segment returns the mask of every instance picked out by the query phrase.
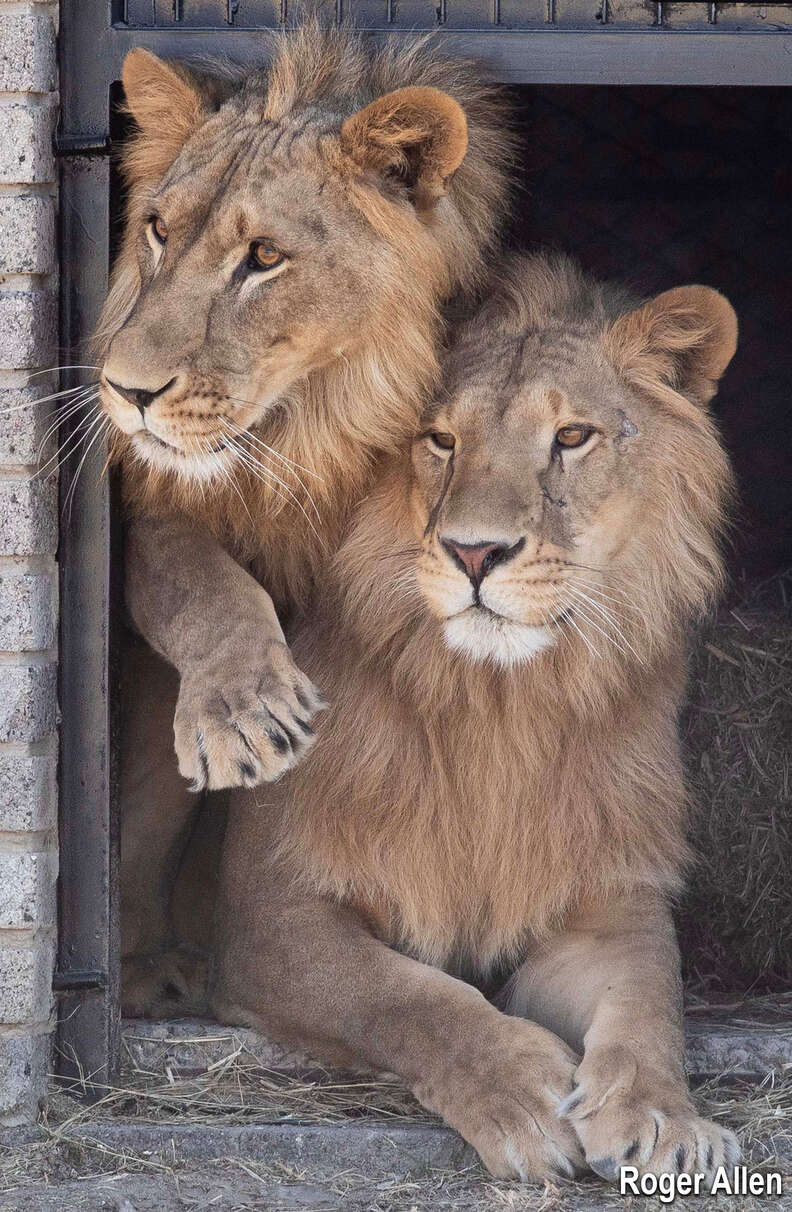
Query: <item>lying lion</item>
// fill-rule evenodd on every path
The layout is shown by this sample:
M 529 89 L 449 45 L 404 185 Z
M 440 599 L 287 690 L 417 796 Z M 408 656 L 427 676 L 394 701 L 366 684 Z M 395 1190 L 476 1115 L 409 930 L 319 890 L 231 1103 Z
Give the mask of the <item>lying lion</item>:
M 642 1170 L 711 1172 L 739 1156 L 732 1133 L 697 1116 L 685 1085 L 678 953 L 668 906 L 687 858 L 676 719 L 685 680 L 685 636 L 692 617 L 706 605 L 721 576 L 717 542 L 730 482 L 729 466 L 707 406 L 736 348 L 736 318 L 727 300 L 702 286 L 676 288 L 639 307 L 582 277 L 566 260 L 513 259 L 497 296 L 463 334 L 448 366 L 447 387 L 408 454 L 389 463 L 360 509 L 313 620 L 294 637 L 294 657 L 329 690 L 332 704 L 310 756 L 267 793 L 235 792 L 224 863 L 213 1009 L 222 1020 L 255 1025 L 339 1063 L 360 1062 L 399 1074 L 423 1103 L 460 1131 L 495 1176 L 541 1179 L 587 1166 L 608 1179 L 626 1162 Z
M 126 556 L 126 600 L 137 629 L 180 674 L 180 682 L 146 655 L 134 651 L 124 672 L 129 704 L 122 775 L 122 931 L 125 957 L 155 952 L 168 943 L 167 907 L 173 862 L 195 803 L 172 758 L 174 718 L 178 769 L 194 790 L 256 784 L 280 777 L 309 749 L 321 698 L 290 657 L 279 619 L 302 610 L 356 503 L 370 489 L 376 461 L 411 435 L 437 378 L 444 304 L 476 290 L 497 240 L 506 207 L 506 165 L 511 149 L 502 99 L 473 64 L 445 58 L 420 39 L 380 46 L 348 30 L 327 30 L 310 21 L 297 32 L 275 38 L 270 69 L 184 68 L 137 49 L 126 58 L 123 75 L 127 106 L 137 126 L 122 159 L 130 191 L 124 237 L 101 327 L 103 407 L 116 426 L 116 453 L 123 458 L 129 526 Z M 143 973 L 126 963 L 126 1002 L 140 1011 L 159 995 L 146 958 Z

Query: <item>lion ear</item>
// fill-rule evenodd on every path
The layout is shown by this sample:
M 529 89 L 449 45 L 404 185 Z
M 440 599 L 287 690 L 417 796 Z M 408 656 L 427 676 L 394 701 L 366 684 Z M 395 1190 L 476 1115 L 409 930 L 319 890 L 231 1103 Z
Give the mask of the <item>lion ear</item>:
M 606 348 L 615 363 L 629 377 L 640 380 L 655 379 L 695 402 L 707 403 L 716 392 L 718 383 L 736 351 L 738 330 L 737 317 L 729 301 L 717 290 L 694 284 L 664 292 L 638 309 L 619 318 L 605 335 Z
M 168 63 L 142 47 L 128 52 L 123 65 L 122 80 L 128 109 L 146 139 L 146 153 L 152 165 L 152 172 L 163 172 L 174 160 L 188 138 L 208 114 L 205 97 L 196 80 L 188 70 L 180 64 Z
M 446 191 L 446 183 L 464 159 L 467 149 L 467 121 L 461 106 L 446 93 L 432 87 L 405 87 L 385 95 L 354 114 L 344 122 L 341 132 L 341 147 L 360 165 L 384 174 L 398 175 L 406 182 L 418 207 L 432 206 Z

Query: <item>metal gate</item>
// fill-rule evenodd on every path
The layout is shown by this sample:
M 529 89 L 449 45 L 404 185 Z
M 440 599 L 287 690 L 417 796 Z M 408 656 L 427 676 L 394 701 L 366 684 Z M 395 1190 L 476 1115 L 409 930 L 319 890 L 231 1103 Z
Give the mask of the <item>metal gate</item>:
M 108 483 L 83 474 L 63 523 L 60 554 L 62 574 L 61 699 L 63 718 L 60 777 L 61 805 L 60 951 L 56 986 L 60 993 L 59 1072 L 97 1090 L 115 1078 L 119 1057 L 119 968 L 116 828 L 113 807 L 112 682 L 114 572 L 119 564 Z M 679 85 L 792 85 L 792 5 L 652 0 L 334 0 L 323 10 L 335 19 L 350 18 L 374 37 L 395 37 L 412 30 L 437 30 L 444 49 L 485 59 L 500 80 L 514 84 Z M 125 53 L 138 44 L 174 58 L 217 52 L 242 61 L 260 61 L 263 51 L 259 32 L 299 21 L 301 0 L 62 0 L 60 57 L 62 116 L 57 148 L 61 157 L 61 340 L 64 365 L 85 363 L 87 342 L 105 295 L 111 247 L 111 103 Z M 68 487 L 75 469 L 66 464 L 64 482 Z

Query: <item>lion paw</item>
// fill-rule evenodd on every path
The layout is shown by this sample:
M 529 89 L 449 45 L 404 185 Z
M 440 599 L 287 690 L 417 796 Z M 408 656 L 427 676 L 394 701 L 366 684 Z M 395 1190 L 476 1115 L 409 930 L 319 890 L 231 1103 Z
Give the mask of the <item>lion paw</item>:
M 623 1166 L 635 1166 L 640 1173 L 704 1173 L 710 1181 L 720 1165 L 733 1166 L 739 1161 L 740 1149 L 735 1136 L 731 1131 L 697 1115 L 684 1089 L 644 1070 L 625 1049 L 613 1048 L 585 1057 L 575 1076 L 575 1088 L 559 1107 L 559 1115 L 573 1126 L 583 1147 L 588 1166 L 603 1179 L 616 1182 Z
M 509 1045 L 505 1055 L 500 1048 L 491 1051 L 486 1062 L 473 1064 L 451 1098 L 438 1097 L 438 1090 L 415 1089 L 420 1101 L 438 1111 L 475 1148 L 487 1170 L 496 1178 L 534 1182 L 573 1177 L 585 1168 L 585 1160 L 573 1128 L 558 1117 L 558 1106 L 571 1089 L 576 1059 L 568 1048 L 549 1032 L 518 1019 L 510 1019 Z
M 176 751 L 181 775 L 191 780 L 191 790 L 249 787 L 279 779 L 307 753 L 314 741 L 313 716 L 327 706 L 319 691 L 295 665 L 285 644 L 275 641 L 269 645 L 264 659 L 251 667 L 231 668 L 227 665 L 187 674 L 182 678 L 174 725 Z
M 122 1014 L 126 1017 L 170 1018 L 205 1014 L 207 1010 L 208 966 L 205 955 L 179 949 L 123 957 L 121 966 Z

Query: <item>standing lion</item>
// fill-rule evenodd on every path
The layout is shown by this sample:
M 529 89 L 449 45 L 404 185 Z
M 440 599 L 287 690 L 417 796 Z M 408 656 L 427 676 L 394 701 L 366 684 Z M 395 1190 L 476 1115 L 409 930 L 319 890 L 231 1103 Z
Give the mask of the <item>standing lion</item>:
M 421 1102 L 459 1130 L 496 1176 L 541 1179 L 587 1167 L 613 1180 L 624 1163 L 645 1171 L 712 1173 L 739 1156 L 732 1133 L 697 1116 L 686 1087 L 678 953 L 669 908 L 687 859 L 677 717 L 684 686 L 686 632 L 720 581 L 718 545 L 731 472 L 707 405 L 737 345 L 735 312 L 720 294 L 703 286 L 676 288 L 640 306 L 587 280 L 564 259 L 515 259 L 500 273 L 501 288 L 461 338 L 449 361 L 446 384 L 410 451 L 383 466 L 321 590 L 317 616 L 294 635 L 294 657 L 332 696 L 316 747 L 287 780 L 265 793 L 235 792 L 224 863 L 213 1009 L 223 1021 L 252 1024 L 334 1061 L 363 1063 L 399 1074 Z
M 179 770 L 194 790 L 256 784 L 278 778 L 309 750 L 321 697 L 290 658 L 280 620 L 300 611 L 339 540 L 351 510 L 370 487 L 376 462 L 411 433 L 436 380 L 445 303 L 471 293 L 483 276 L 504 219 L 509 148 L 503 101 L 471 63 L 446 60 L 421 39 L 380 47 L 348 30 L 324 31 L 310 22 L 296 33 L 276 37 L 269 70 L 189 69 L 136 49 L 122 70 L 127 106 L 137 128 L 122 158 L 130 193 L 123 242 L 102 324 L 101 403 L 117 427 L 116 452 L 123 460 L 127 512 L 126 602 L 138 630 L 178 673 L 179 679 L 144 653 L 132 653 L 124 679 L 130 706 L 122 774 L 122 944 L 125 957 L 145 955 L 144 974 L 127 962 L 125 1002 L 145 1010 L 159 978 L 148 961 L 168 947 L 167 909 L 173 870 L 195 799 L 177 773 L 173 753 L 173 716 Z

